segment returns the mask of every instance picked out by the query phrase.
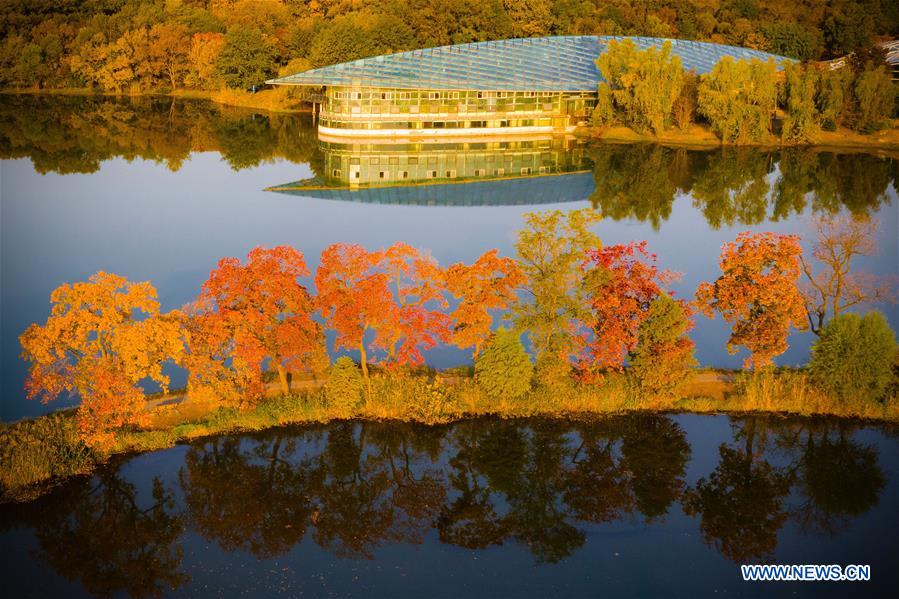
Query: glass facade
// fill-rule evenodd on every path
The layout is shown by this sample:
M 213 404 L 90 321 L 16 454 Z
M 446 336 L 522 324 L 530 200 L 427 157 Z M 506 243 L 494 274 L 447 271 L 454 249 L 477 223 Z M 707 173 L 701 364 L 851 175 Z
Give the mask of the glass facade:
M 523 177 L 536 177 L 590 171 L 592 164 L 582 143 L 570 137 L 546 136 L 537 138 L 495 141 L 424 143 L 390 144 L 325 141 L 320 142 L 321 159 L 317 161 L 317 177 L 274 188 L 279 191 L 294 190 L 361 189 L 499 180 Z
M 624 39 L 616 36 L 561 36 L 481 42 L 425 49 L 363 59 L 316 69 L 269 81 L 273 85 L 294 85 L 323 89 L 321 96 L 320 130 L 327 134 L 341 136 L 405 136 L 504 133 L 510 130 L 532 133 L 569 131 L 588 117 L 595 103 L 596 89 L 602 78 L 594 62 L 610 41 Z M 673 53 L 680 57 L 686 69 L 706 73 L 725 55 L 736 59 L 789 60 L 766 52 L 709 43 L 671 40 Z M 661 38 L 631 37 L 639 48 L 659 46 L 666 40 Z

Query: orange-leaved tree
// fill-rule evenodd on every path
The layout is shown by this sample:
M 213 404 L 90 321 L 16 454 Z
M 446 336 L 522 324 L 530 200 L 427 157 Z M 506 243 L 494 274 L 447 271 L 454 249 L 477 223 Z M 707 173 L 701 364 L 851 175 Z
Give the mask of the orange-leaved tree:
M 446 290 L 443 271 L 432 257 L 405 243 L 397 242 L 385 250 L 380 267 L 386 271 L 391 287 L 395 292 L 396 307 L 392 312 L 395 318 L 387 321 L 375 340 L 375 345 L 386 351 L 388 367 L 424 364 L 422 350 L 431 349 L 439 342 L 449 341 L 449 316 L 440 309 L 448 306 L 444 294 Z
M 360 245 L 339 243 L 330 245 L 322 252 L 320 264 L 315 275 L 316 305 L 326 320 L 328 328 L 336 332 L 335 346 L 359 351 L 362 370 L 370 391 L 370 385 L 365 338 L 367 332 L 371 330 L 378 332 L 389 322 L 395 320 L 395 307 L 389 285 L 389 278 L 386 272 L 376 269 L 384 255 L 383 251 L 370 252 Z
M 45 403 L 65 392 L 80 395 L 81 401 L 77 416 L 80 433 L 87 444 L 107 449 L 113 442 L 115 430 L 125 424 L 145 424 L 144 391 L 138 384 L 144 379 L 151 379 L 167 390 L 170 378 L 162 372 L 166 360 L 179 360 L 183 350 L 177 314 L 160 315 L 156 289 L 148 282 L 131 282 L 121 276 L 99 271 L 84 282 L 61 285 L 51 293 L 52 312 L 44 325 L 32 324 L 19 338 L 23 351 L 23 358 L 31 363 L 25 389 L 29 398 L 41 397 Z
M 456 263 L 447 268 L 445 274 L 445 282 L 448 291 L 459 300 L 459 304 L 451 314 L 453 343 L 462 349 L 473 347 L 473 356 L 477 357 L 483 344 L 490 335 L 493 319 L 490 310 L 507 310 L 516 300 L 516 289 L 526 282 L 526 278 L 517 262 L 511 258 L 498 256 L 498 250 L 494 249 L 483 254 L 472 264 Z
M 288 371 L 304 371 L 319 372 L 328 366 L 322 325 L 312 319 L 313 299 L 299 279 L 310 275 L 302 253 L 289 246 L 278 246 L 270 249 L 258 247 L 249 252 L 247 262 L 243 265 L 237 258 L 222 258 L 204 284 L 197 305 L 197 331 L 192 331 L 190 353 L 194 360 L 230 361 L 234 373 L 231 378 L 243 386 L 244 397 L 249 403 L 257 400 L 264 389 L 262 383 L 263 369 L 266 364 L 277 373 L 282 393 L 289 393 Z
M 737 353 L 737 346 L 743 345 L 752 353 L 744 362 L 744 367 L 762 368 L 773 364 L 773 358 L 787 350 L 787 339 L 791 327 L 801 330 L 807 328 L 803 298 L 796 284 L 801 273 L 800 260 L 802 252 L 798 236 L 778 234 L 773 232 L 753 233 L 747 231 L 739 234 L 734 242 L 725 244 L 722 249 L 720 264 L 722 275 L 713 283 L 701 282 L 696 293 L 697 308 L 711 319 L 717 310 L 733 328 L 726 348 L 730 354 Z
M 613 245 L 588 251 L 583 267 L 585 271 L 585 285 L 589 292 L 590 315 L 582 330 L 587 331 L 579 361 L 580 377 L 585 380 L 596 380 L 602 370 L 621 370 L 628 353 L 634 350 L 637 343 L 640 326 L 647 318 L 652 302 L 662 294 L 666 286 L 675 276 L 668 271 L 660 271 L 656 265 L 656 255 L 648 253 L 646 249 L 647 241 Z

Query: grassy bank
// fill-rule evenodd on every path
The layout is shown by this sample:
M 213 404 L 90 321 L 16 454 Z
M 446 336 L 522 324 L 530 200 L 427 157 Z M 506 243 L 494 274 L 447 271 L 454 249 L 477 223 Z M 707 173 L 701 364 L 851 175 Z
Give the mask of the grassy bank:
M 6 425 L 0 431 L 0 490 L 3 502 L 31 500 L 68 477 L 87 474 L 114 454 L 159 450 L 183 442 L 212 435 L 257 430 L 290 424 L 321 423 L 346 418 L 411 421 L 437 425 L 467 418 L 490 415 L 508 418 L 532 417 L 595 418 L 632 412 L 749 413 L 774 413 L 805 416 L 824 415 L 899 423 L 899 402 L 894 391 L 887 402 L 835 401 L 814 388 L 803 371 L 785 369 L 769 375 L 706 370 L 699 372 L 679 399 L 653 399 L 637 396 L 626 375 L 610 376 L 602 386 L 573 385 L 560 389 L 535 389 L 516 400 L 494 400 L 483 394 L 467 370 L 439 372 L 425 371 L 402 377 L 372 376 L 373 394 L 350 414 L 328 405 L 319 385 L 302 383 L 288 395 L 269 396 L 253 409 L 240 410 L 171 397 L 152 408 L 149 426 L 120 432 L 113 450 L 102 454 L 86 447 L 79 439 L 72 410 Z
M 649 142 L 695 149 L 723 146 L 723 142 L 706 126 L 694 124 L 685 130 L 671 128 L 659 134 L 641 133 L 624 126 L 594 127 L 580 127 L 575 131 L 575 135 L 582 138 L 610 142 Z M 757 142 L 743 145 L 755 147 L 775 148 L 803 146 L 842 149 L 861 148 L 868 149 L 899 150 L 899 124 L 894 120 L 891 127 L 867 135 L 843 128 L 833 131 L 822 131 L 817 134 L 807 143 L 785 142 L 778 136 L 770 135 Z
M 122 93 L 118 94 L 96 91 L 86 88 L 42 89 L 8 89 L 0 90 L 2 94 L 77 96 L 96 96 L 126 98 L 136 98 L 154 96 L 190 99 L 208 100 L 218 104 L 281 113 L 311 113 L 311 105 L 300 100 L 293 96 L 288 88 L 281 87 L 262 90 L 255 93 L 231 89 L 225 89 L 213 91 L 185 89 L 152 91 L 137 93 Z

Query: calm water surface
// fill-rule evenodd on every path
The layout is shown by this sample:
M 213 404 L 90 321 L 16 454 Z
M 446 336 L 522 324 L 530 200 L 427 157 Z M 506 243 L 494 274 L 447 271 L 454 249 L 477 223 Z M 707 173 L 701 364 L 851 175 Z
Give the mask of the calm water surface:
M 279 429 L 253 436 L 227 436 L 117 461 L 90 479 L 74 481 L 32 504 L 4 508 L 0 525 L 6 596 L 157 595 L 192 596 L 283 595 L 424 596 L 738 596 L 885 596 L 899 584 L 899 442 L 898 431 L 837 421 L 683 415 L 622 417 L 594 423 L 534 420 L 475 420 L 444 427 L 344 422 L 323 427 Z M 871 564 L 872 580 L 867 583 L 743 583 L 738 564 L 759 561 L 780 563 Z

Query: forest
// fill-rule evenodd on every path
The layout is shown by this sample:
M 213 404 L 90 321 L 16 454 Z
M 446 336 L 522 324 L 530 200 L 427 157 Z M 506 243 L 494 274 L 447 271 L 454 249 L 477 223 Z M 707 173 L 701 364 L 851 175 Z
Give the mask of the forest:
M 640 35 L 700 40 L 759 49 L 805 61 L 839 57 L 870 46 L 878 36 L 895 36 L 899 30 L 899 5 L 887 0 L 798 0 L 790 3 L 771 0 L 387 0 L 380 2 L 340 0 L 8 0 L 0 6 L 0 88 L 90 88 L 119 93 L 138 93 L 150 90 L 248 88 L 274 76 L 364 57 L 418 48 L 486 40 L 549 35 Z

